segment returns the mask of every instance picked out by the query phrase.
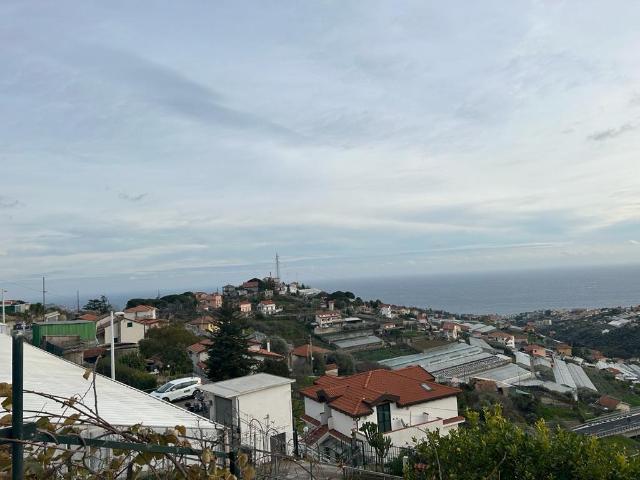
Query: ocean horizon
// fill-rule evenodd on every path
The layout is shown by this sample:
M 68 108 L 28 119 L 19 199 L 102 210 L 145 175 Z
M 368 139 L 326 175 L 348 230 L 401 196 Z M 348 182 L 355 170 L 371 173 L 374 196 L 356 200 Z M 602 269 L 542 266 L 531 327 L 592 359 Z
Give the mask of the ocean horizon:
M 299 280 L 306 284 L 330 292 L 338 290 L 350 291 L 364 300 L 379 299 L 386 303 L 444 310 L 453 313 L 499 314 L 504 315 L 547 309 L 561 309 L 627 306 L 640 304 L 640 265 L 628 266 L 591 267 L 492 272 L 431 274 L 378 277 Z M 129 298 L 156 298 L 157 289 L 141 290 L 137 288 L 129 291 L 104 293 L 116 309 L 122 309 Z M 213 281 L 210 286 L 196 285 L 160 290 L 160 296 L 187 291 L 221 291 L 222 286 Z M 56 296 L 55 303 L 75 308 L 75 298 Z M 89 298 L 95 298 L 98 294 L 82 294 L 81 305 Z
M 357 278 L 321 281 L 312 286 L 328 291 L 342 290 L 352 292 L 364 300 L 379 299 L 386 303 L 444 310 L 453 313 L 499 314 L 504 315 L 547 309 L 562 309 L 628 306 L 640 304 L 640 265 L 628 266 L 607 266 L 516 271 L 416 275 L 378 278 Z

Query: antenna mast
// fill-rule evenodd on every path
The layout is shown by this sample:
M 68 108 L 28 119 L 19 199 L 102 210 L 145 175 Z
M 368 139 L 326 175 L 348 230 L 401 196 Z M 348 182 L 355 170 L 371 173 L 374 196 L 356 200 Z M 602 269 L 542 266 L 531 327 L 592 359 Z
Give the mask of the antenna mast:
M 43 275 L 42 280 L 42 296 L 43 316 L 43 322 L 45 318 L 46 308 L 46 300 L 45 293 L 46 295 L 45 284 L 45 278 Z
M 276 267 L 276 277 L 279 282 L 280 280 L 280 267 L 279 256 L 277 252 L 276 253 L 275 259 Z

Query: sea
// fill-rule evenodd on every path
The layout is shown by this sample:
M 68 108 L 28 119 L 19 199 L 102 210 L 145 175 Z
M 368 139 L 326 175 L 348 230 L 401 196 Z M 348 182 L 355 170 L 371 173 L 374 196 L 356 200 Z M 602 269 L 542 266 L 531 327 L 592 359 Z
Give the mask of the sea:
M 386 303 L 443 310 L 454 313 L 497 314 L 505 315 L 539 310 L 627 306 L 640 304 L 640 266 L 592 267 L 500 272 L 441 274 L 370 278 L 355 278 L 323 281 L 313 286 L 328 291 L 350 291 L 364 299 L 379 299 Z
M 640 305 L 640 265 L 634 266 L 593 267 L 473 273 L 456 273 L 369 277 L 363 278 L 307 279 L 300 275 L 300 281 L 328 292 L 339 290 L 351 292 L 365 300 L 378 299 L 386 303 L 443 310 L 453 313 L 498 314 L 505 315 L 538 310 Z M 129 298 L 155 298 L 157 294 L 156 285 L 149 285 L 149 290 L 141 291 L 139 287 L 119 292 L 81 293 L 81 304 L 104 293 L 115 308 L 123 308 Z M 181 285 L 174 288 L 163 287 L 159 295 L 189 291 L 215 291 L 230 280 L 219 278 L 210 285 Z M 52 301 L 75 308 L 75 296 L 64 297 L 54 296 Z

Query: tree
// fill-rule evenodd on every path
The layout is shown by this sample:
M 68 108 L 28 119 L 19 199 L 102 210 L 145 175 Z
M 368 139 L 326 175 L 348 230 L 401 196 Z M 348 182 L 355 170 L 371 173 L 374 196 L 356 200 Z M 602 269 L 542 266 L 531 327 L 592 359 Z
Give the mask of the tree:
M 193 369 L 193 365 L 187 353 L 186 348 L 202 339 L 187 330 L 180 324 L 171 324 L 163 327 L 149 329 L 147 333 L 147 337 L 139 342 L 139 347 L 141 355 L 145 358 L 149 358 L 156 355 L 160 358 L 164 365 L 169 365 L 172 373 L 190 373 Z
M 106 296 L 102 295 L 99 299 L 93 299 L 89 300 L 83 308 L 86 310 L 93 311 L 102 314 L 108 313 L 114 309 L 110 304 Z
M 259 365 L 258 370 L 259 372 L 266 373 L 278 376 L 285 377 L 289 377 L 289 369 L 285 361 L 282 360 L 266 359 Z
M 314 355 L 313 358 L 313 371 L 315 375 L 324 375 L 326 370 L 326 362 L 324 356 L 325 355 L 320 354 L 318 355 Z
M 353 356 L 347 353 L 339 351 L 336 351 L 328 356 L 328 362 L 337 364 L 338 368 L 338 374 L 341 376 L 350 375 L 355 373 L 355 362 Z
M 248 342 L 239 324 L 235 323 L 231 317 L 228 316 L 222 320 L 219 328 L 215 333 L 211 335 L 212 344 L 208 351 L 207 368 L 207 377 L 213 381 L 220 381 L 240 377 L 250 374 L 255 364 L 255 360 L 250 357 L 247 353 L 248 349 Z
M 524 430 L 503 416 L 499 405 L 484 409 L 482 413 L 467 411 L 467 426 L 450 432 L 444 438 L 436 431 L 428 432 L 425 440 L 418 443 L 414 454 L 409 457 L 409 464 L 405 471 L 405 480 L 424 480 L 438 478 L 462 478 L 470 480 L 491 479 L 521 479 L 628 480 L 640 478 L 640 458 L 632 455 L 624 447 L 603 441 L 591 436 L 583 436 L 559 428 L 552 430 L 541 420 L 537 421 L 532 429 Z
M 374 451 L 376 455 L 376 463 L 378 466 L 382 466 L 385 458 L 391 446 L 392 442 L 390 438 L 383 435 L 383 433 L 379 432 L 378 426 L 372 422 L 364 422 L 359 430 L 363 433 L 368 443 Z
M 273 336 L 270 341 L 271 343 L 271 351 L 283 355 L 287 355 L 289 351 L 289 346 L 285 340 L 281 337 L 277 336 Z

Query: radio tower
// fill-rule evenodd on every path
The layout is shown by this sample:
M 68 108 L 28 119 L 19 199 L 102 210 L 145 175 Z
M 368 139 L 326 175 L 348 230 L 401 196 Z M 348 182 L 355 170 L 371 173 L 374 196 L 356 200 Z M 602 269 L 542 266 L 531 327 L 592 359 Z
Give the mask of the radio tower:
M 280 269 L 279 256 L 277 252 L 276 253 L 275 259 L 276 267 L 276 281 L 279 282 L 280 280 Z

